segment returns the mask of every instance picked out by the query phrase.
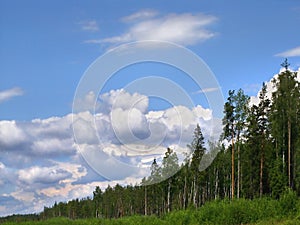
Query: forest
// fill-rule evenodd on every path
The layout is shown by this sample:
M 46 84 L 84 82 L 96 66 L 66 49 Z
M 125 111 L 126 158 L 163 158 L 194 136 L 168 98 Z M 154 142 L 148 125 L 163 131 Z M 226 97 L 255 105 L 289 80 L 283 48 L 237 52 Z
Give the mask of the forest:
M 192 153 L 180 166 L 176 152 L 172 148 L 167 148 L 161 165 L 154 158 L 150 170 L 151 174 L 143 179 L 140 185 L 119 186 L 108 186 L 104 191 L 96 186 L 91 198 L 76 199 L 66 202 L 56 202 L 52 207 L 45 207 L 42 213 L 23 216 L 16 215 L 0 219 L 0 221 L 12 221 L 43 220 L 64 217 L 70 219 L 80 219 L 93 218 L 97 220 L 101 219 L 134 218 L 138 221 L 151 219 L 153 224 L 162 224 L 166 217 L 170 223 L 164 224 L 191 224 L 181 220 L 198 218 L 194 224 L 210 222 L 206 224 L 238 224 L 258 221 L 262 218 L 272 218 L 276 216 L 293 214 L 293 210 L 297 214 L 300 224 L 300 207 L 299 203 L 300 191 L 300 84 L 297 80 L 297 73 L 288 69 L 287 59 L 282 65 L 283 71 L 271 80 L 275 90 L 268 99 L 267 86 L 263 82 L 259 96 L 259 103 L 255 105 L 250 105 L 250 97 L 246 95 L 242 89 L 229 91 L 224 107 L 223 132 L 218 142 L 209 142 L 204 139 L 200 125 L 196 126 L 193 134 L 193 140 L 188 146 Z M 244 219 L 234 222 L 224 222 L 235 215 Z M 211 158 L 215 159 L 206 169 L 202 168 Z M 159 183 L 162 176 L 168 178 Z M 209 143 L 209 151 L 207 148 L 205 143 Z M 225 213 L 221 219 L 221 212 Z M 229 210 L 227 215 L 225 210 Z M 140 224 L 144 222 L 136 222 Z

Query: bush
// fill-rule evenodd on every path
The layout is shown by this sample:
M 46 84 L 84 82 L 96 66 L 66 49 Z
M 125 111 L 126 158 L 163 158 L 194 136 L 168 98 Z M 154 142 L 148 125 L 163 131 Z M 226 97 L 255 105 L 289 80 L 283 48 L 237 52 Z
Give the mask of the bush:
M 283 216 L 295 216 L 297 212 L 298 208 L 298 200 L 297 196 L 295 192 L 288 188 L 284 192 L 280 197 L 280 201 L 279 199 L 282 215 Z

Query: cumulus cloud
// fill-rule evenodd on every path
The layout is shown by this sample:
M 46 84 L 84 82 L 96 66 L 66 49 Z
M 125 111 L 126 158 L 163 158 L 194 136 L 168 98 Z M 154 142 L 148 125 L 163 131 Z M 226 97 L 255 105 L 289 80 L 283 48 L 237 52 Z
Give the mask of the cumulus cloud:
M 284 71 L 281 68 L 278 74 L 274 74 L 272 78 L 268 81 L 265 82 L 267 88 L 266 89 L 267 91 L 266 96 L 270 101 L 272 98 L 272 93 L 276 91 L 276 88 L 272 82 L 273 79 L 277 79 L 279 74 Z M 256 94 L 258 95 L 254 96 L 250 96 L 250 105 L 258 105 L 259 103 L 259 97 L 261 90 Z M 294 71 L 292 72 L 297 72 L 297 78 L 296 78 L 300 83 L 300 69 L 299 67 L 298 71 Z
M 118 109 L 119 108 L 123 110 L 128 110 L 134 108 L 144 113 L 148 108 L 149 100 L 147 96 L 137 93 L 130 94 L 123 89 L 118 89 L 120 90 L 111 90 L 110 92 L 102 94 L 100 97 L 100 102 L 101 106 L 99 111 L 105 113 L 109 112 L 114 109 Z
M 24 182 L 28 184 L 39 183 L 50 184 L 57 183 L 62 180 L 65 179 L 71 175 L 69 172 L 59 168 L 55 167 L 42 167 L 34 166 L 29 168 L 23 169 L 18 171 L 18 176 L 19 180 Z
M 72 154 L 73 150 L 72 145 L 73 147 L 73 140 L 69 138 L 70 139 L 62 139 L 54 138 L 51 138 L 47 139 L 35 140 L 32 144 L 31 148 L 33 153 L 36 155 L 49 155 L 53 154 L 57 155 L 66 154 Z
M 274 56 L 283 57 L 299 57 L 300 55 L 300 46 L 293 48 L 277 54 Z
M 207 28 L 214 23 L 217 19 L 215 16 L 198 13 L 198 14 L 187 13 L 179 14 L 170 14 L 163 16 L 159 15 L 157 12 L 149 10 L 142 10 L 126 17 L 121 20 L 124 22 L 131 22 L 127 31 L 120 35 L 96 40 L 87 40 L 86 43 L 105 43 L 116 44 L 134 41 L 149 40 L 169 41 L 184 45 L 191 45 L 208 40 L 216 35 L 215 33 Z
M 198 122 L 207 141 L 208 140 L 218 140 L 220 134 L 222 129 L 221 120 L 213 118 L 211 109 L 206 109 L 198 105 L 192 108 L 180 105 L 171 107 L 165 110 L 157 111 L 148 111 L 148 97 L 135 93 L 131 94 L 123 90 L 115 90 L 99 96 L 99 112 L 93 115 L 88 111 L 73 116 L 75 121 L 73 125 L 77 142 L 77 150 L 83 154 L 86 159 L 90 160 L 92 167 L 105 177 L 111 179 L 115 179 L 119 177 L 121 173 L 107 168 L 119 168 L 117 171 L 122 171 L 121 175 L 124 177 L 130 177 L 135 176 L 145 168 L 149 167 L 149 163 L 142 163 L 150 157 L 157 158 L 162 157 L 167 146 L 177 146 L 179 150 L 185 149 L 185 154 L 188 150 L 185 146 L 191 142 L 193 132 Z M 182 150 L 179 157 L 183 158 L 184 153 Z M 129 165 L 123 167 L 119 165 Z
M 18 87 L 16 87 L 14 88 L 2 91 L 0 91 L 0 103 L 1 103 L 10 99 L 14 97 L 23 95 L 24 93 L 22 89 Z
M 8 148 L 13 146 L 17 146 L 21 143 L 25 141 L 26 137 L 26 135 L 24 131 L 17 126 L 16 121 L 0 121 L 0 146 L 3 151 L 4 148 Z

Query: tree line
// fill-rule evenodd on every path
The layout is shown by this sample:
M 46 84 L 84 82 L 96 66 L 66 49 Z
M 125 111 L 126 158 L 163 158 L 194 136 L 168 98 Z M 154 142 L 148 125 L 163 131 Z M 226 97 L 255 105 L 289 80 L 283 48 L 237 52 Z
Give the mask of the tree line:
M 167 148 L 161 164 L 157 163 L 156 159 L 153 160 L 149 177 L 145 177 L 139 185 L 122 186 L 118 184 L 113 187 L 109 186 L 104 190 L 96 187 L 91 198 L 78 199 L 67 202 L 56 203 L 51 207 L 47 207 L 38 215 L 42 219 L 62 216 L 74 219 L 79 218 L 116 218 L 134 215 L 154 215 L 161 216 L 174 210 L 182 210 L 200 207 L 209 201 L 217 199 L 225 199 L 232 200 L 236 198 L 254 199 L 267 196 L 278 200 L 287 188 L 292 190 L 300 197 L 300 85 L 297 79 L 297 73 L 288 69 L 287 59 L 282 65 L 284 69 L 280 74 L 271 81 L 274 88 L 271 98 L 268 98 L 267 85 L 263 83 L 259 96 L 259 103 L 255 105 L 250 104 L 250 99 L 242 89 L 237 90 L 230 90 L 224 107 L 223 132 L 218 142 L 213 143 L 205 141 L 200 126 L 196 126 L 191 144 L 187 147 L 192 151 L 180 166 L 177 155 L 171 148 Z

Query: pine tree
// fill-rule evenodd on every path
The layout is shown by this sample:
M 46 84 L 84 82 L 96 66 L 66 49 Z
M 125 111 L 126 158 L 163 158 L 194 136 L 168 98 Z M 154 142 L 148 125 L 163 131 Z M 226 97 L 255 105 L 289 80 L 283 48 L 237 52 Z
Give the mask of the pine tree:
M 151 174 L 149 178 L 148 179 L 149 184 L 150 182 L 150 186 L 148 186 L 148 188 L 151 194 L 151 198 L 148 199 L 152 202 L 150 202 L 151 213 L 158 215 L 160 214 L 161 209 L 160 205 L 162 193 L 161 192 L 161 183 L 160 183 L 162 180 L 162 172 L 160 166 L 157 164 L 156 159 L 154 159 L 150 169 L 151 170 Z
M 238 155 L 237 176 L 237 198 L 241 197 L 240 196 L 241 180 L 241 145 L 242 143 L 241 138 L 244 134 L 246 126 L 246 119 L 248 111 L 249 97 L 250 96 L 245 95 L 244 91 L 241 89 L 239 89 L 236 95 L 233 96 L 234 108 L 234 115 L 236 134 L 237 153 Z
M 102 192 L 99 186 L 98 185 L 93 193 L 93 200 L 95 204 L 95 217 L 98 218 L 99 218 L 101 214 L 102 217 L 102 203 L 103 199 Z
M 271 127 L 272 135 L 274 138 L 276 153 L 277 157 L 281 156 L 283 163 L 283 172 L 287 178 L 287 185 L 291 188 L 295 188 L 295 180 L 294 169 L 296 151 L 297 149 L 296 144 L 299 137 L 298 121 L 299 107 L 300 86 L 296 79 L 297 73 L 293 72 L 288 69 L 289 64 L 286 59 L 282 66 L 286 69 L 279 74 L 277 79 L 273 79 L 273 83 L 276 90 L 272 96 L 271 119 Z
M 264 192 L 264 186 L 266 186 L 266 181 L 264 184 L 264 179 L 265 165 L 265 161 L 267 150 L 269 145 L 270 137 L 269 121 L 270 105 L 270 101 L 267 97 L 267 87 L 265 83 L 263 83 L 261 92 L 260 93 L 259 97 L 260 101 L 258 107 L 258 127 L 260 136 L 259 140 L 260 148 L 260 196 L 261 198 Z
M 224 116 L 223 121 L 224 129 L 223 127 L 224 134 L 223 134 L 225 138 L 230 141 L 231 139 L 231 150 L 232 148 L 231 155 L 231 198 L 234 199 L 235 191 L 235 162 L 234 164 L 235 158 L 235 150 L 234 141 L 236 132 L 235 127 L 235 117 L 234 112 L 235 108 L 234 103 L 234 90 L 230 90 L 228 94 L 229 95 L 227 99 L 227 101 L 224 106 Z
M 202 178 L 203 180 L 203 173 L 200 172 L 200 166 L 201 160 L 206 150 L 204 146 L 204 138 L 200 127 L 198 123 L 195 129 L 192 142 L 192 143 L 188 146 L 193 153 L 192 154 L 191 162 L 190 166 L 190 170 L 192 174 L 192 180 L 193 178 L 191 189 L 193 205 L 197 207 L 201 204 L 200 199 L 200 191 L 201 193 L 200 184 Z
M 169 148 L 167 148 L 167 150 L 163 159 L 162 164 L 162 175 L 163 179 L 165 179 L 167 183 L 167 191 L 166 208 L 167 212 L 170 212 L 171 210 L 171 201 L 172 195 L 171 190 L 172 192 L 172 186 L 173 176 L 179 171 L 178 158 L 176 152 Z
M 246 147 L 243 155 L 244 159 L 243 162 L 244 166 L 244 185 L 245 187 L 243 191 L 243 195 L 247 198 L 251 199 L 258 196 L 259 188 L 259 167 L 260 157 L 259 159 L 260 146 L 259 144 L 261 136 L 259 128 L 259 110 L 258 106 L 254 105 L 250 108 L 247 118 Z

